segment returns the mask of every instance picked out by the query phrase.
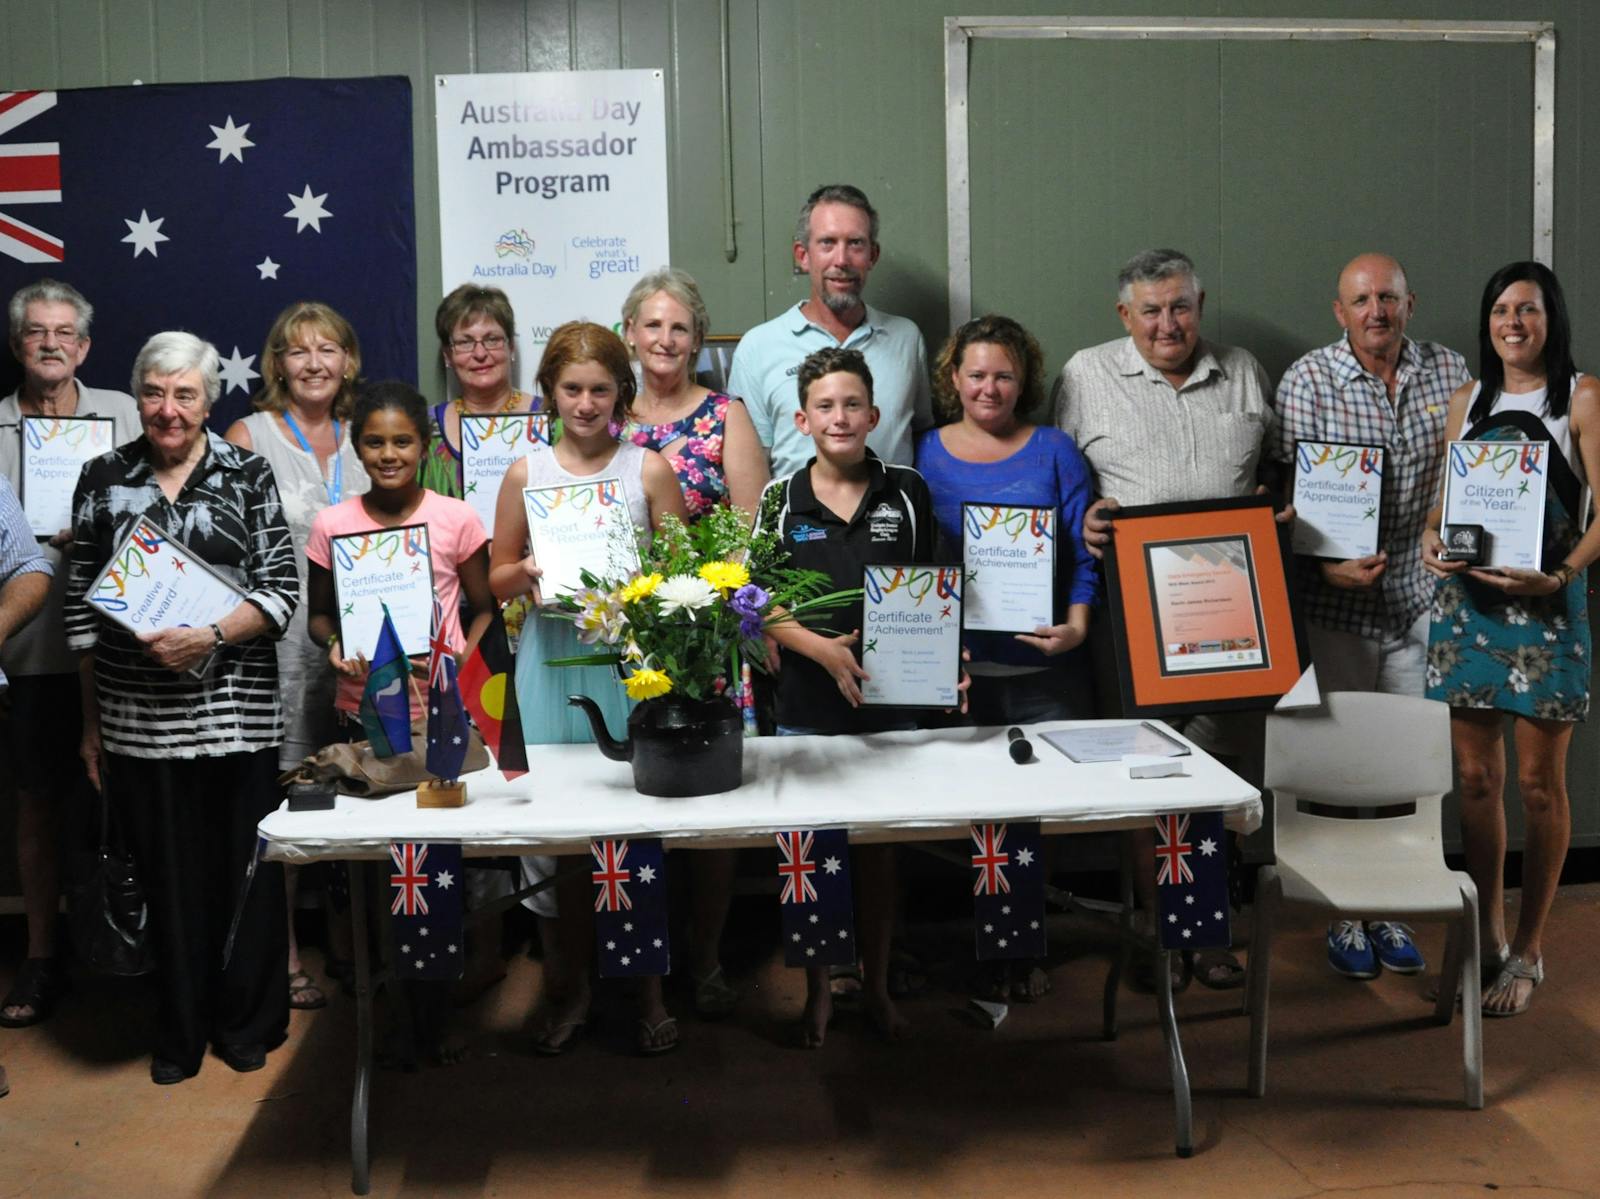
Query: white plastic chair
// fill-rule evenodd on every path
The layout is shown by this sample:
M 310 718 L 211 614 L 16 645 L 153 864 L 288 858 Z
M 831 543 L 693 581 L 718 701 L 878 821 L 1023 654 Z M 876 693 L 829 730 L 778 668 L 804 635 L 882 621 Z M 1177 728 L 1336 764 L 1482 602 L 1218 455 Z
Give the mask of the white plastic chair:
M 1347 919 L 1447 920 L 1450 927 L 1434 1019 L 1441 1025 L 1452 1020 L 1458 981 L 1461 985 L 1466 1103 L 1471 1110 L 1483 1107 L 1478 898 L 1471 877 L 1444 865 L 1441 829 L 1441 799 L 1452 785 L 1449 710 L 1443 703 L 1405 696 L 1337 691 L 1325 695 L 1326 710 L 1302 715 L 1270 715 L 1266 731 L 1265 783 L 1274 793 L 1277 865 L 1262 868 L 1258 880 L 1246 1002 L 1251 1019 L 1249 1092 L 1261 1098 L 1265 1087 L 1272 924 L 1281 905 L 1290 903 L 1330 910 Z M 1337 808 L 1379 808 L 1415 804 L 1414 813 L 1366 818 L 1324 817 L 1299 810 L 1301 801 Z

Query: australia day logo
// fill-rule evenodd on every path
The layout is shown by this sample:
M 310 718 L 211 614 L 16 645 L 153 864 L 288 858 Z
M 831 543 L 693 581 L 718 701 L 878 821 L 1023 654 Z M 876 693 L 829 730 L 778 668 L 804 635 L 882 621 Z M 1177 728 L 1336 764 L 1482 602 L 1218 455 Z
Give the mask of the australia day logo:
M 481 262 L 474 264 L 473 278 L 500 278 L 522 276 L 553 278 L 558 271 L 555 263 L 538 261 L 535 257 L 536 241 L 524 227 L 512 227 L 499 234 L 492 245 L 496 261 L 491 263 Z
M 503 232 L 496 241 L 494 249 L 498 258 L 514 257 L 526 260 L 531 258 L 535 248 L 535 242 L 525 229 L 515 228 Z

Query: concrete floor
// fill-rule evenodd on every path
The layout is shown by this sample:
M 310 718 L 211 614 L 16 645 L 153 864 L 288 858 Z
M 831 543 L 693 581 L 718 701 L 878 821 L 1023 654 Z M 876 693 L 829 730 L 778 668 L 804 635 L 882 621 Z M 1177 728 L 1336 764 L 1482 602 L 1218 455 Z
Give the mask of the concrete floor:
M 985 1033 L 960 1021 L 959 961 L 971 929 L 955 923 L 922 932 L 918 945 L 935 963 L 933 988 L 904 1006 L 916 1026 L 911 1042 L 890 1048 L 871 1037 L 858 1014 L 841 1013 L 820 1053 L 788 1048 L 804 988 L 799 974 L 764 959 L 734 971 L 746 997 L 735 1021 L 715 1026 L 686 1019 L 680 1052 L 648 1062 L 629 1055 L 630 1006 L 615 986 L 602 986 L 596 1032 L 561 1059 L 534 1059 L 518 1049 L 518 1033 L 537 985 L 538 965 L 525 959 L 462 1019 L 474 1056 L 454 1068 L 379 1074 L 374 1107 L 374 1195 L 755 1195 L 782 1185 L 812 1195 L 1160 1194 L 1262 1196 L 1373 1195 L 1600 1195 L 1600 1001 L 1600 885 L 1563 889 L 1547 940 L 1548 980 L 1525 1017 L 1485 1022 L 1487 1107 L 1477 1114 L 1463 1109 L 1459 1020 L 1446 1030 L 1431 1025 L 1418 978 L 1349 983 L 1325 969 L 1320 927 L 1304 916 L 1286 928 L 1276 958 L 1269 1088 L 1264 1101 L 1244 1097 L 1247 1022 L 1237 1013 L 1238 994 L 1190 988 L 1178 1004 L 1195 1096 L 1197 1154 L 1186 1162 L 1173 1157 L 1170 1088 L 1152 1001 L 1125 990 L 1121 1039 L 1099 1039 L 1099 993 L 1108 939 L 1081 918 L 1052 919 L 1055 994 Z M 354 1027 L 352 1003 L 337 994 L 325 1011 L 295 1014 L 289 1041 L 258 1074 L 234 1075 L 213 1057 L 198 1078 L 169 1089 L 150 1085 L 143 1048 L 150 1007 L 140 985 L 82 981 L 53 1021 L 29 1031 L 0 1030 L 0 1054 L 13 1090 L 0 1104 L 0 1196 L 348 1195 L 347 1129 Z M 1441 956 L 1442 929 L 1421 932 L 1431 959 Z

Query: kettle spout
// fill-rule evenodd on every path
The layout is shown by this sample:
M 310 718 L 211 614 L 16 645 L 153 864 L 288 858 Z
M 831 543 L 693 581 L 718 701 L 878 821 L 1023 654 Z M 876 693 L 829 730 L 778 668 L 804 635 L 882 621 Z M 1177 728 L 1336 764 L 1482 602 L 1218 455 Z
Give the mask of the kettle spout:
M 632 761 L 633 745 L 630 737 L 620 742 L 613 739 L 609 733 L 604 718 L 597 705 L 591 698 L 581 695 L 569 695 L 567 699 L 569 705 L 581 709 L 589 720 L 597 746 L 606 758 L 616 761 Z

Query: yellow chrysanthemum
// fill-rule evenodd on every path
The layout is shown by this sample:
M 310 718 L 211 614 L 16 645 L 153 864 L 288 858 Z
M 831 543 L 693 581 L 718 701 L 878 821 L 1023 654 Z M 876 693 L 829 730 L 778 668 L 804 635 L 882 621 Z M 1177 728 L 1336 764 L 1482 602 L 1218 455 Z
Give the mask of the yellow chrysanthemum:
M 672 688 L 672 682 L 665 672 L 646 667 L 636 670 L 625 679 L 625 686 L 629 698 L 636 700 L 651 699 L 668 693 Z
M 633 603 L 654 593 L 664 580 L 662 575 L 657 572 L 637 577 L 623 587 L 620 592 L 620 598 L 623 603 Z
M 699 576 L 713 587 L 726 593 L 746 585 L 751 580 L 748 571 L 744 565 L 725 561 L 717 561 L 704 564 L 698 571 Z

